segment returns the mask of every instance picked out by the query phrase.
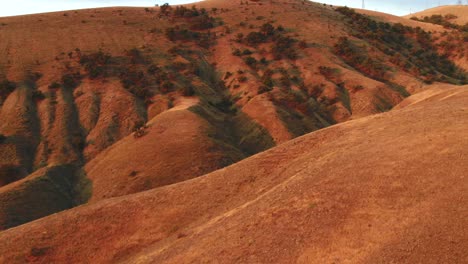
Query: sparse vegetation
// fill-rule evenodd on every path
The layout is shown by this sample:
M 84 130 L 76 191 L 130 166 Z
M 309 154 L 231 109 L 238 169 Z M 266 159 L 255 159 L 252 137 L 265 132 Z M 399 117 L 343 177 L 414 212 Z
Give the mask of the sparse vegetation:
M 257 47 L 258 45 L 263 43 L 272 42 L 271 52 L 276 60 L 281 60 L 279 59 L 285 58 L 293 60 L 297 59 L 298 55 L 295 48 L 295 44 L 299 42 L 291 37 L 284 34 L 284 29 L 279 25 L 276 29 L 271 23 L 266 23 L 261 26 L 259 31 L 255 31 L 251 32 L 244 38 L 242 33 L 239 33 L 237 37 L 237 42 L 244 42 L 248 45 L 253 47 Z M 248 52 L 243 55 L 249 55 Z
M 48 87 L 50 89 L 55 89 L 53 90 L 58 89 L 61 87 L 60 83 L 56 82 L 51 83 Z
M 39 257 L 45 255 L 49 249 L 48 247 L 39 248 L 35 247 L 33 249 L 32 247 L 30 254 L 32 255 L 30 256 Z
M 32 94 L 32 97 L 34 101 L 40 101 L 45 99 L 46 98 L 44 94 L 39 90 L 34 90 Z
M 181 27 L 182 26 L 174 26 L 176 27 L 167 28 L 165 34 L 168 39 L 175 42 L 176 41 L 181 41 L 185 42 L 192 41 L 196 42 L 200 47 L 207 48 L 211 46 L 214 42 L 214 35 L 210 32 L 205 33 L 201 32 L 193 31 L 189 29 Z
M 215 41 L 215 35 L 209 31 L 205 33 L 200 31 L 206 31 L 224 23 L 220 20 L 210 16 L 208 12 L 204 8 L 198 9 L 194 6 L 190 9 L 183 6 L 178 6 L 174 9 L 170 8 L 165 10 L 165 15 L 167 16 L 171 15 L 173 19 L 184 23 L 183 24 L 179 24 L 173 27 L 167 28 L 165 33 L 167 38 L 172 41 L 194 41 L 201 47 L 206 48 L 210 47 Z
M 249 67 L 253 68 L 256 68 L 258 61 L 254 58 L 250 56 L 249 56 L 245 58 L 244 57 L 244 61 Z
M 367 50 L 365 46 L 359 46 L 351 41 L 345 37 L 341 37 L 335 47 L 335 53 L 339 55 L 346 62 L 353 67 L 366 75 L 371 77 L 377 80 L 383 81 L 387 79 L 386 74 L 389 69 L 384 63 L 376 59 L 369 56 Z
M 61 80 L 62 82 L 62 86 L 67 89 L 72 89 L 76 88 L 79 84 L 82 78 L 81 74 L 78 72 L 74 72 L 76 73 L 66 73 L 62 76 Z
M 429 23 L 440 25 L 446 28 L 455 29 L 465 32 L 468 32 L 468 22 L 464 25 L 460 25 L 453 23 L 449 22 L 452 20 L 457 18 L 458 17 L 452 14 L 447 14 L 443 16 L 435 14 L 430 16 L 425 16 L 422 18 L 415 17 L 415 16 L 411 17 L 412 20 Z
M 107 64 L 109 64 L 111 57 L 109 54 L 107 54 L 100 50 L 100 51 L 86 55 L 82 55 L 80 59 L 80 63 L 85 69 L 88 73 L 91 79 L 95 79 L 99 77 L 105 77 L 106 72 L 105 71 Z
M 404 65 L 403 69 L 417 77 L 425 77 L 426 82 L 438 81 L 449 82 L 457 84 L 463 84 L 467 83 L 467 73 L 458 67 L 444 55 L 439 55 L 433 43 L 433 38 L 431 34 L 418 27 L 416 28 L 405 26 L 399 23 L 393 24 L 374 21 L 370 17 L 360 14 L 349 8 L 345 7 L 340 7 L 335 10 L 348 18 L 348 22 L 351 27 L 356 30 L 355 37 L 363 40 L 371 44 L 385 54 L 394 58 L 398 65 Z M 354 54 L 361 51 L 354 46 L 348 47 L 353 43 L 348 40 L 340 39 L 335 51 L 349 61 L 355 61 L 357 65 L 361 65 L 359 61 L 363 62 L 361 58 L 362 54 Z M 383 64 L 377 65 L 380 69 L 371 75 L 383 77 Z M 376 63 L 375 59 L 372 64 Z
M 273 46 L 271 52 L 272 50 L 273 55 L 276 60 L 279 60 L 285 57 L 289 59 L 293 60 L 297 59 L 298 55 L 294 47 L 294 43 L 298 41 L 288 36 L 278 36 L 280 37 L 276 38 Z
M 340 73 L 340 70 L 336 68 L 333 68 L 325 66 L 319 66 L 319 70 L 320 74 L 324 76 L 327 79 L 331 80 L 337 78 L 337 77 Z

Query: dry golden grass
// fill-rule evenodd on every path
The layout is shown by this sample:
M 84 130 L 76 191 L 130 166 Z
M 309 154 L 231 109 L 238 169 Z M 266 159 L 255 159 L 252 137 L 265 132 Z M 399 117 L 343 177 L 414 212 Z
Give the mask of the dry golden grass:
M 42 262 L 91 262 L 172 263 L 222 260 L 226 263 L 250 262 L 263 263 L 277 262 L 322 263 L 340 260 L 352 263 L 405 262 L 461 263 L 467 258 L 466 245 L 467 165 L 466 161 L 467 137 L 466 130 L 467 106 L 468 94 L 465 87 L 433 91 L 432 99 L 383 114 L 343 123 L 299 138 L 226 168 L 192 180 L 133 195 L 98 202 L 55 215 L 0 233 L 0 262 L 21 263 L 26 259 Z M 35 254 L 39 248 L 43 254 Z
M 453 23 L 456 23 L 461 25 L 465 25 L 468 21 L 468 6 L 466 5 L 449 5 L 447 6 L 442 6 L 429 9 L 423 11 L 408 15 L 405 16 L 405 18 L 409 18 L 413 17 L 422 18 L 426 16 L 438 15 L 442 15 L 443 16 L 451 14 L 457 16 L 457 18 L 450 21 Z
M 416 76 L 387 61 L 391 81 L 417 95 L 406 99 L 383 81 L 376 80 L 348 64 L 332 51 L 341 36 L 368 48 L 370 57 L 384 60 L 385 54 L 365 41 L 352 37 L 351 28 L 333 7 L 295 0 L 240 1 L 207 0 L 197 4 L 225 23 L 211 30 L 217 43 L 204 51 L 193 42 L 173 43 L 164 36 L 165 29 L 181 21 L 171 18 L 158 18 L 158 8 L 106 8 L 0 18 L 0 73 L 15 81 L 21 81 L 27 71 L 42 73 L 36 88 L 48 95 L 43 100 L 33 101 L 31 89 L 22 86 L 12 93 L 0 107 L 0 133 L 8 137 L 9 143 L 0 145 L 1 165 L 18 165 L 27 178 L 0 188 L 0 196 L 21 190 L 23 184 L 45 169 L 32 173 L 40 167 L 77 163 L 92 182 L 91 203 L 0 233 L 0 263 L 35 262 L 168 262 L 211 261 L 221 259 L 227 262 L 315 262 L 348 261 L 353 263 L 404 261 L 415 263 L 430 259 L 436 262 L 455 262 L 466 259 L 466 232 L 463 226 L 466 185 L 466 108 L 468 97 L 466 89 L 438 83 L 429 86 Z M 226 82 L 226 89 L 210 93 L 209 81 L 198 76 L 193 83 L 209 90 L 192 97 L 182 96 L 180 90 L 156 94 L 146 102 L 132 95 L 116 77 L 92 79 L 85 77 L 74 90 L 57 89 L 53 97 L 48 86 L 70 69 L 84 71 L 78 64 L 78 53 L 87 54 L 101 50 L 114 56 L 125 55 L 129 49 L 137 48 L 150 55 L 152 63 L 162 66 L 190 60 L 168 52 L 179 43 L 186 50 L 204 53 L 202 61 Z M 235 41 L 236 34 L 256 31 L 266 22 L 283 26 L 285 34 L 305 43 L 295 60 L 274 60 L 270 42 L 255 48 Z M 265 59 L 277 79 L 283 69 L 304 83 L 293 83 L 288 91 L 276 84 L 272 91 L 259 94 L 265 69 L 252 70 L 232 50 L 253 49 L 256 60 Z M 338 124 L 293 140 L 296 135 L 320 128 L 305 125 L 320 112 L 307 116 L 300 113 L 301 104 L 284 99 L 304 94 L 309 100 L 315 91 L 316 102 L 328 102 L 326 109 Z M 278 147 L 228 167 L 224 167 L 245 157 L 242 146 L 245 142 L 264 143 L 263 129 Z M 421 27 L 440 36 L 442 27 L 380 13 L 360 10 L 378 20 Z M 217 108 L 214 98 L 223 95 L 234 103 L 212 112 L 214 116 L 193 109 Z M 136 138 L 132 132 L 135 126 L 146 122 L 145 135 Z M 466 59 L 461 53 L 453 60 L 467 68 Z M 320 73 L 322 66 L 331 69 L 333 77 Z M 398 104 L 397 110 L 381 115 L 376 114 Z M 245 117 L 245 121 L 232 125 L 234 118 Z M 28 139 L 19 144 L 13 138 Z M 238 136 L 233 130 L 247 133 Z M 7 217 L 1 211 L 0 220 Z

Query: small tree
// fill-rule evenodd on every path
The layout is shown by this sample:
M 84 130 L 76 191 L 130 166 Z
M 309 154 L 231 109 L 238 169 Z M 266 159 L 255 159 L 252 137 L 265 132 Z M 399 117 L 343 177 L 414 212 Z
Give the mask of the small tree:
M 264 35 L 269 36 L 273 35 L 275 31 L 275 28 L 270 23 L 266 23 L 262 25 L 260 30 Z
M 257 60 L 254 58 L 250 56 L 249 56 L 245 58 L 244 61 L 249 67 L 254 68 L 255 68 L 257 64 Z
M 169 4 L 167 3 L 163 4 L 160 8 L 160 14 L 158 15 L 163 16 L 168 16 L 171 10 L 171 8 Z

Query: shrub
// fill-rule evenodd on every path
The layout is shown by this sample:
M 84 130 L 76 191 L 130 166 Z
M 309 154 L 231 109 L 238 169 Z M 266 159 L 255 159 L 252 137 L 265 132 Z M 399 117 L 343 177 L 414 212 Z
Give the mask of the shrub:
M 204 30 L 209 29 L 214 27 L 215 23 L 215 22 L 214 18 L 204 14 L 204 15 L 193 18 L 190 25 L 190 29 L 195 30 Z
M 215 36 L 210 33 L 211 32 L 205 33 L 204 33 L 192 31 L 188 29 L 181 28 L 178 26 L 175 27 L 167 28 L 165 34 L 168 39 L 172 41 L 194 41 L 201 47 L 207 48 L 212 45 L 214 41 L 213 37 Z
M 40 101 L 45 99 L 45 95 L 39 90 L 34 90 L 32 93 L 32 99 L 36 101 Z
M 131 48 L 127 53 L 128 56 L 130 56 L 132 65 L 133 64 L 144 64 L 145 62 L 145 60 L 143 56 L 141 51 L 140 50 L 136 48 Z M 110 57 L 109 55 L 109 59 L 110 61 Z
M 137 97 L 147 102 L 153 96 L 153 92 L 150 88 L 150 81 L 147 77 L 143 71 L 129 70 L 121 73 L 119 77 L 123 87 Z M 166 74 L 163 72 L 156 72 L 154 75 L 156 83 L 160 83 L 162 78 L 164 78 L 163 74 Z M 161 75 L 161 79 L 158 79 Z M 155 69 L 152 70 L 156 71 Z
M 224 77 L 224 81 L 225 80 L 229 78 L 233 75 L 232 73 L 228 71 L 228 73 L 227 71 Z
M 266 23 L 262 25 L 260 29 L 260 32 L 267 36 L 272 36 L 275 32 L 275 28 L 270 23 Z
M 200 13 L 196 8 L 195 6 L 191 6 L 193 7 L 190 9 L 184 6 L 177 6 L 174 10 L 173 15 L 176 17 L 181 17 L 188 18 L 195 17 L 200 15 Z
M 281 36 L 276 39 L 276 40 L 272 48 L 272 52 L 274 57 L 278 60 L 282 58 L 285 56 L 289 59 L 293 60 L 297 58 L 297 53 L 295 49 L 293 48 L 293 44 L 297 41 L 287 36 Z
M 251 55 L 252 53 L 253 52 L 248 49 L 245 49 L 242 53 L 242 55 Z
M 319 70 L 320 74 L 324 76 L 324 77 L 328 79 L 332 79 L 336 77 L 340 72 L 340 70 L 336 68 L 334 68 L 323 66 L 319 66 Z
M 253 46 L 258 45 L 258 44 L 266 42 L 267 39 L 265 35 L 259 32 L 250 32 L 246 37 L 246 41 L 248 45 Z
M 272 90 L 272 88 L 268 86 L 260 86 L 258 90 L 257 94 L 262 94 L 268 92 Z
M 105 67 L 110 63 L 111 57 L 110 55 L 101 51 L 98 51 L 98 52 L 87 55 L 83 55 L 80 59 L 80 63 L 85 69 L 88 73 L 90 78 L 93 79 L 100 77 L 105 75 Z
M 238 33 L 236 36 L 236 41 L 240 43 L 241 42 L 243 41 L 244 35 L 243 33 Z
M 237 56 L 241 56 L 242 55 L 240 50 L 239 49 L 235 49 L 232 53 L 232 55 Z
M 158 15 L 163 16 L 168 16 L 170 13 L 172 9 L 172 7 L 167 3 L 166 3 L 160 7 L 160 14 Z
M 62 76 L 62 83 L 64 88 L 73 89 L 77 87 L 80 81 L 81 77 L 81 76 L 79 72 L 75 73 L 67 73 Z
M 59 83 L 54 81 L 54 82 L 49 85 L 48 88 L 51 89 L 59 89 L 61 86 Z
M 244 61 L 249 67 L 254 68 L 255 68 L 258 62 L 256 59 L 250 56 L 249 56 L 245 58 Z
M 249 79 L 245 76 L 240 76 L 238 79 L 238 80 L 240 83 L 244 83 Z
M 208 15 L 207 11 L 203 8 L 198 10 L 194 5 L 190 9 L 186 7 L 182 6 L 177 6 L 173 12 L 173 16 L 177 18 L 182 18 L 186 20 L 189 24 L 190 29 L 195 30 L 204 30 L 212 28 L 215 26 L 215 19 Z

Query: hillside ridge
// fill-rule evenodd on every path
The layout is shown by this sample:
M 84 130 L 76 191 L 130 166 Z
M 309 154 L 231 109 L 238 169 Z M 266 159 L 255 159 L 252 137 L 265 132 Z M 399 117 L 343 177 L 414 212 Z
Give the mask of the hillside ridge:
M 298 0 L 253 0 L 232 1 L 210 0 L 179 6 L 166 5 L 144 8 L 99 8 L 0 18 L 0 166 L 0 234 L 16 226 L 23 227 L 51 214 L 68 215 L 98 207 L 110 214 L 114 210 L 126 210 L 124 205 L 114 208 L 114 198 L 128 199 L 143 192 L 175 192 L 174 197 L 179 199 L 179 188 L 220 174 L 220 169 L 240 166 L 251 157 L 270 155 L 271 162 L 263 161 L 259 172 L 255 166 L 249 168 L 252 177 L 239 179 L 237 193 L 232 189 L 226 195 L 247 196 L 251 198 L 274 185 L 248 186 L 277 162 L 288 162 L 288 155 L 301 154 L 328 165 L 327 155 L 336 158 L 340 146 L 355 149 L 349 142 L 339 143 L 341 137 L 362 147 L 354 150 L 366 153 L 373 151 L 366 138 L 346 136 L 343 131 L 354 135 L 354 128 L 364 133 L 361 123 L 377 124 L 382 130 L 397 131 L 402 138 L 411 137 L 411 125 L 398 121 L 399 130 L 377 121 L 393 117 L 398 111 L 427 111 L 439 120 L 436 108 L 449 114 L 440 101 L 454 102 L 452 121 L 463 116 L 459 109 L 468 80 L 468 47 L 462 26 L 437 25 L 381 13 Z M 155 259 L 175 257 L 165 249 L 184 251 L 185 244 L 172 241 L 174 233 L 186 237 L 179 227 L 163 225 L 159 231 L 147 230 L 158 233 L 146 243 L 135 242 L 138 250 L 119 245 L 134 254 L 159 240 L 163 241 Z M 221 197 L 214 212 L 220 221 L 230 218 L 221 211 L 230 207 L 233 216 L 268 198 L 273 207 L 277 202 L 267 194 L 238 210 Z M 309 142 L 310 146 L 295 150 L 291 142 L 305 135 L 325 142 Z M 324 143 L 337 148 L 318 157 L 306 151 L 310 148 L 325 148 Z M 103 261 L 137 257 L 124 252 L 118 255 L 103 255 Z M 276 183 L 273 193 L 299 179 L 287 174 L 288 183 Z M 390 144 L 403 144 L 389 139 L 376 128 L 368 128 Z M 166 200 L 169 212 L 179 215 L 178 206 Z M 353 173 L 353 168 L 336 163 L 337 176 L 346 169 Z M 199 202 L 212 198 L 200 187 Z M 88 216 L 97 227 L 102 223 L 90 211 Z M 215 215 L 204 215 L 199 220 L 201 226 Z M 218 223 L 213 220 L 200 234 L 208 231 Z M 184 214 L 181 224 L 192 224 Z M 59 250 L 54 257 L 68 254 Z M 415 122 L 408 116 L 404 116 L 406 122 Z M 310 164 L 298 158 L 299 165 Z M 173 216 L 168 213 L 166 220 L 171 222 Z M 82 246 L 87 253 L 93 250 Z M 429 130 L 429 123 L 422 123 Z

